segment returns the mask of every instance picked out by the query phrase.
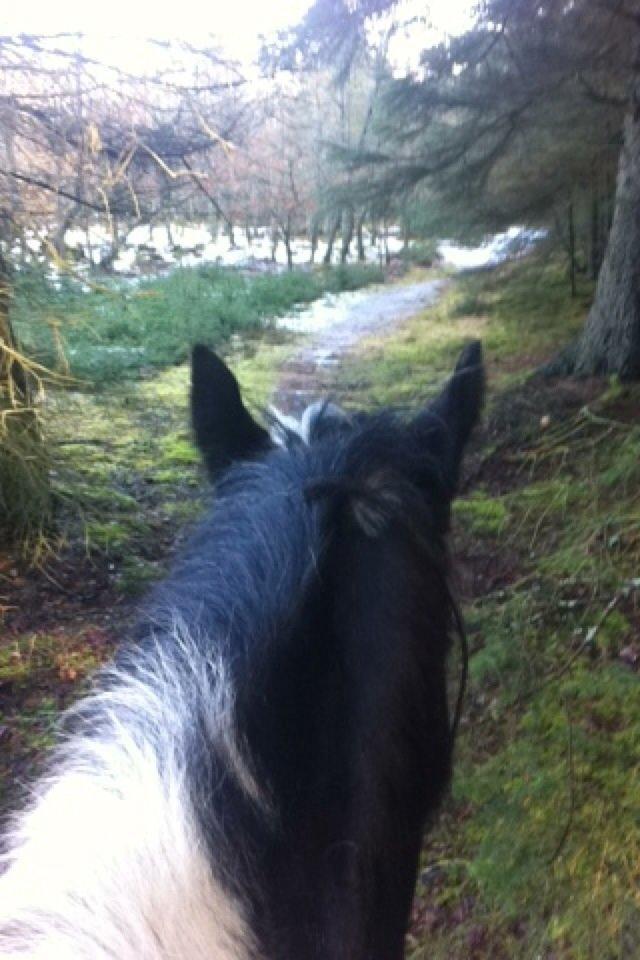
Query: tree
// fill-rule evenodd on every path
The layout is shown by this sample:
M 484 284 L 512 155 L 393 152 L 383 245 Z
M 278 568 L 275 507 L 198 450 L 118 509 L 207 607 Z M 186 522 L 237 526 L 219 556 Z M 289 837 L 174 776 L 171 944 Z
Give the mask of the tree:
M 640 247 L 640 64 L 634 37 L 640 32 L 640 11 L 637 0 L 500 0 L 487 0 L 479 7 L 477 25 L 466 34 L 424 51 L 419 71 L 388 83 L 386 121 L 378 129 L 380 149 L 349 152 L 342 158 L 353 174 L 358 173 L 362 195 L 405 197 L 418 186 L 427 185 L 433 204 L 461 228 L 493 230 L 518 221 L 543 226 L 556 233 L 566 246 L 572 279 L 580 266 L 599 276 L 594 303 L 581 337 L 551 368 L 580 374 L 614 372 L 624 377 L 640 377 L 640 298 L 638 294 L 638 251 Z M 347 3 L 340 0 L 316 0 L 301 32 L 303 49 L 313 48 L 308 33 L 318 24 L 317 50 L 329 49 L 330 19 L 319 14 L 335 7 L 345 8 L 338 17 L 346 36 L 366 35 L 372 18 L 396 8 L 397 3 Z
M 640 379 L 640 12 L 630 20 L 635 36 L 630 99 L 624 126 L 624 143 L 620 156 L 615 199 L 615 210 L 604 259 L 598 279 L 594 301 L 581 336 L 551 367 L 551 372 L 563 370 L 581 375 L 615 373 L 624 379 Z
M 244 79 L 213 50 L 181 49 L 182 65 L 174 64 L 175 49 L 160 45 L 156 53 L 157 70 L 137 77 L 109 64 L 97 62 L 83 52 L 81 37 L 45 36 L 0 36 L 0 511 L 3 533 L 25 534 L 25 516 L 39 527 L 48 511 L 48 467 L 31 384 L 53 374 L 20 353 L 11 322 L 12 285 L 18 270 L 35 261 L 46 268 L 69 269 L 66 237 L 71 226 L 82 224 L 86 229 L 98 222 L 106 223 L 112 243 L 101 259 L 105 269 L 113 261 L 126 234 L 134 224 L 149 222 L 163 213 L 167 218 L 187 196 L 207 187 L 202 160 L 225 150 L 246 108 L 239 95 Z

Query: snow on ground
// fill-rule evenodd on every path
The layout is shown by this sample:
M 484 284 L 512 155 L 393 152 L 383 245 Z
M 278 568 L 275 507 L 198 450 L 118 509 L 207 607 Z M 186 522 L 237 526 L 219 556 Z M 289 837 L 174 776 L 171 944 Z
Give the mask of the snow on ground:
M 521 226 L 513 226 L 506 231 L 490 237 L 481 245 L 469 247 L 456 244 L 446 239 L 440 243 L 438 249 L 445 262 L 460 269 L 468 269 L 494 265 L 499 263 L 511 256 L 524 253 L 545 236 L 545 231 L 525 228 Z
M 245 229 L 236 228 L 233 246 L 227 235 L 216 231 L 206 222 L 196 222 L 186 225 L 177 223 L 134 226 L 128 233 L 112 266 L 116 274 L 132 279 L 165 272 L 176 266 L 190 267 L 205 264 L 246 268 L 257 272 L 271 270 L 273 251 L 270 230 L 266 226 L 251 228 L 251 243 L 247 238 Z M 445 262 L 459 269 L 477 268 L 492 265 L 527 250 L 544 235 L 544 231 L 514 226 L 505 231 L 488 238 L 478 246 L 466 246 L 444 239 L 437 249 Z M 76 250 L 80 256 L 75 268 L 76 273 L 88 272 L 91 265 L 97 266 L 111 251 L 111 239 L 106 224 L 93 224 L 88 229 L 72 228 L 66 232 L 65 241 L 70 250 Z M 403 244 L 398 227 L 391 227 L 386 241 L 378 237 L 374 243 L 368 231 L 364 231 L 366 261 L 383 264 L 387 252 L 393 257 L 401 251 Z M 311 245 L 308 239 L 299 238 L 293 244 L 294 265 L 303 266 L 311 263 Z M 26 243 L 33 254 L 43 254 L 47 236 L 47 229 L 27 232 Z M 275 248 L 275 269 L 285 269 L 287 264 L 286 249 L 280 241 Z M 327 247 L 326 240 L 319 240 L 314 262 L 322 263 Z M 333 249 L 333 263 L 340 260 L 340 237 Z M 357 247 L 354 239 L 350 250 L 349 263 L 357 259 Z M 58 273 L 54 265 L 51 272 Z
M 213 232 L 205 222 L 186 225 L 177 224 L 134 227 L 127 236 L 126 242 L 112 266 L 117 273 L 130 274 L 144 261 L 160 266 L 215 264 L 225 266 L 250 267 L 261 261 L 270 261 L 272 256 L 272 241 L 267 227 L 251 228 L 252 240 L 250 244 L 243 229 L 236 228 L 232 247 L 227 235 Z M 96 223 L 87 230 L 77 228 L 67 231 L 65 238 L 68 247 L 81 251 L 86 263 L 97 265 L 110 249 L 110 238 L 107 228 Z M 371 236 L 365 231 L 365 251 L 368 262 L 379 262 L 385 258 L 383 241 L 371 242 Z M 296 265 L 309 264 L 311 257 L 311 243 L 307 240 L 297 240 L 293 246 L 293 258 Z M 398 253 L 403 246 L 400 237 L 394 232 L 386 239 L 390 255 Z M 283 269 L 287 265 L 285 245 L 279 242 L 275 252 L 275 262 Z M 316 250 L 315 263 L 321 263 L 327 248 L 326 242 L 321 240 Z M 350 262 L 358 258 L 355 238 L 351 246 Z M 334 263 L 340 259 L 340 244 L 338 239 L 333 252 Z

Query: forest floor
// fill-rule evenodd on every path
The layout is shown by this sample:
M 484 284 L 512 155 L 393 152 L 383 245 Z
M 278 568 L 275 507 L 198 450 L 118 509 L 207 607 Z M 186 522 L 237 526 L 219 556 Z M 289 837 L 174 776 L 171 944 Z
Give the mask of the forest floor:
M 640 390 L 611 381 L 544 381 L 530 374 L 580 327 L 590 299 L 588 288 L 572 301 L 561 269 L 553 262 L 529 259 L 452 279 L 401 323 L 369 328 L 324 355 L 308 355 L 320 345 L 281 333 L 245 337 L 227 355 L 254 407 L 263 407 L 279 383 L 281 398 L 294 408 L 315 384 L 349 407 L 370 409 L 390 403 L 410 410 L 425 402 L 445 380 L 465 339 L 481 336 L 489 368 L 489 395 L 484 427 L 475 440 L 454 519 L 453 549 L 471 648 L 471 679 L 458 746 L 453 790 L 425 845 L 407 951 L 412 960 L 535 960 L 630 958 L 640 956 L 640 687 Z M 201 476 L 187 426 L 187 369 L 179 366 L 94 393 L 64 394 L 51 418 L 63 539 L 31 569 L 16 555 L 0 554 L 0 807 L 10 807 L 51 741 L 57 712 L 81 692 L 91 671 L 111 655 L 148 583 L 160 576 L 189 523 L 203 507 Z M 428 274 L 410 279 L 432 282 Z

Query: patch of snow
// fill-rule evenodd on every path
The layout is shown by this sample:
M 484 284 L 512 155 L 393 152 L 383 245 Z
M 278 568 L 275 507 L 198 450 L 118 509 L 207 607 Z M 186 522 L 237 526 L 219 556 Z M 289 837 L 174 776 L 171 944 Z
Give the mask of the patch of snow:
M 133 228 L 128 234 L 119 255 L 113 263 L 113 269 L 119 274 L 130 274 L 137 271 L 144 264 L 155 264 L 158 270 L 176 265 L 191 266 L 210 264 L 255 269 L 258 263 L 268 264 L 271 270 L 272 244 L 269 227 L 265 226 L 251 228 L 252 242 L 248 242 L 246 232 L 238 227 L 234 232 L 235 243 L 232 247 L 227 235 L 215 232 L 205 221 L 186 225 L 175 223 L 159 225 L 140 225 Z M 87 262 L 97 265 L 110 249 L 111 241 L 107 226 L 94 223 L 88 230 L 73 228 L 67 231 L 65 239 L 68 246 L 81 252 Z M 294 264 L 298 266 L 309 264 L 311 259 L 311 243 L 306 239 L 298 239 L 292 244 Z M 368 262 L 382 262 L 384 258 L 383 242 L 379 239 L 372 245 L 370 233 L 364 231 L 365 256 Z M 403 248 L 398 228 L 392 228 L 387 240 L 388 252 L 393 256 Z M 284 244 L 279 241 L 275 253 L 275 268 L 286 269 L 287 259 Z M 316 248 L 315 263 L 321 263 L 327 250 L 327 243 L 321 240 Z M 353 262 L 358 258 L 355 237 L 347 260 Z M 335 263 L 340 260 L 340 244 L 336 243 L 331 261 Z
M 546 231 L 527 228 L 520 226 L 513 226 L 506 231 L 495 235 L 487 239 L 483 244 L 473 247 L 460 245 L 448 240 L 442 241 L 439 245 L 438 249 L 445 262 L 461 269 L 478 268 L 495 265 L 514 255 L 520 255 L 528 250 L 546 235 Z
M 319 332 L 347 318 L 352 308 L 371 296 L 371 289 L 340 293 L 342 294 L 329 293 L 300 310 L 277 319 L 276 326 L 299 333 L 314 333 Z

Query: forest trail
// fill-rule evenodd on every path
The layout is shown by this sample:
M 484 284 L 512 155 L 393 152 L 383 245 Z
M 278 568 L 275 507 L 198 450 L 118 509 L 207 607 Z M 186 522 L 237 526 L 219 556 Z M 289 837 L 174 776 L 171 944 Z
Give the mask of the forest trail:
M 374 291 L 359 291 L 354 294 L 342 294 L 322 310 L 313 309 L 309 325 L 313 330 L 310 340 L 288 360 L 282 364 L 273 402 L 279 409 L 288 414 L 298 415 L 311 402 L 326 394 L 332 387 L 334 373 L 341 362 L 364 338 L 388 332 L 402 322 L 437 303 L 446 285 L 446 281 L 440 278 L 406 285 L 396 284 Z M 305 324 L 302 316 L 299 329 Z

